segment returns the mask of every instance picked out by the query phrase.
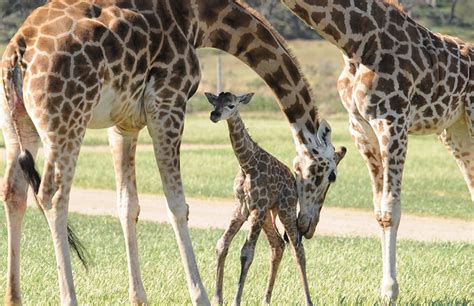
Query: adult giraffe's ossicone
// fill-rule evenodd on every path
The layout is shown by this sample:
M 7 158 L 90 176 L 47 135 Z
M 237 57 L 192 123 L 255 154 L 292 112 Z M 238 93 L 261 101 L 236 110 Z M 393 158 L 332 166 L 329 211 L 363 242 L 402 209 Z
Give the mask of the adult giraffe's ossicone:
M 297 150 L 296 166 L 299 179 L 302 225 L 305 231 L 314 229 L 330 176 L 336 169 L 335 153 L 329 137 L 329 126 L 320 129 L 317 110 L 312 100 L 309 87 L 283 41 L 261 17 L 239 1 L 221 0 L 84 0 L 53 0 L 31 14 L 8 45 L 2 59 L 2 76 L 5 93 L 0 95 L 4 118 L 3 129 L 7 150 L 7 168 L 3 187 L 9 236 L 6 304 L 20 303 L 19 260 L 21 225 L 26 205 L 26 181 L 19 168 L 18 156 L 29 151 L 34 156 L 40 141 L 44 145 L 45 163 L 37 197 L 45 213 L 52 233 L 57 261 L 62 304 L 77 304 L 66 233 L 68 199 L 77 159 L 86 128 L 109 128 L 109 139 L 113 152 L 117 186 L 119 215 L 125 237 L 129 269 L 129 293 L 132 304 L 144 304 L 147 300 L 139 269 L 136 238 L 136 223 L 139 213 L 134 161 L 138 131 L 146 126 L 153 140 L 155 154 L 168 204 L 169 215 L 177 240 L 193 304 L 208 304 L 208 298 L 200 278 L 187 226 L 188 209 L 182 187 L 179 156 L 186 102 L 195 92 L 201 79 L 196 49 L 206 47 L 218 48 L 236 56 L 263 78 L 277 96 L 282 109 L 291 124 Z M 20 69 L 20 78 L 11 78 L 14 69 Z
M 381 297 L 391 300 L 396 299 L 399 291 L 396 276 L 396 238 L 401 215 L 401 185 L 407 147 L 407 134 L 437 134 L 456 159 L 474 202 L 474 46 L 457 38 L 435 34 L 418 24 L 405 13 L 397 0 L 282 0 L 296 15 L 342 51 L 346 63 L 338 82 L 338 90 L 350 118 L 350 130 L 355 142 L 367 165 L 372 180 L 375 217 L 380 224 L 383 262 L 383 275 L 381 287 Z

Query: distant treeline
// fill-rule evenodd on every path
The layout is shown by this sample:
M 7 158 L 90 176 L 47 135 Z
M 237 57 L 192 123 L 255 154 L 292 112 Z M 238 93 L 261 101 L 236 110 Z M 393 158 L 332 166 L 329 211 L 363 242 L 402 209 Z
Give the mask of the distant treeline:
M 474 24 L 474 0 L 399 0 L 404 6 L 410 15 L 425 25 L 431 27 L 442 27 L 447 25 L 459 27 L 472 27 Z M 289 11 L 279 0 L 247 0 L 248 4 L 256 9 L 267 18 L 274 27 L 287 39 L 313 39 L 318 38 L 317 34 L 309 28 Z M 0 0 L 0 41 L 8 41 L 15 32 L 17 28 L 33 9 L 47 2 L 47 0 Z

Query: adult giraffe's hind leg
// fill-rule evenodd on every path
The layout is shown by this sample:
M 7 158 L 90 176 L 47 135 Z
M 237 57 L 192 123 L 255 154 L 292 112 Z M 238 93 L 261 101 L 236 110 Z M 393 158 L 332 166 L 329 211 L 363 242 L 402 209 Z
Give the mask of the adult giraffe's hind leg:
M 139 264 L 137 240 L 136 235 L 136 225 L 140 210 L 136 185 L 135 162 L 135 154 L 137 142 L 138 131 L 131 132 L 122 130 L 118 127 L 113 127 L 108 129 L 109 141 L 113 154 L 117 191 L 117 199 L 118 213 L 124 235 L 126 247 L 129 273 L 129 296 L 130 302 L 134 305 L 143 305 L 147 303 L 147 299 L 141 277 Z
M 45 161 L 42 180 L 37 197 L 44 211 L 51 233 L 56 257 L 61 301 L 61 305 L 77 305 L 77 301 L 73 278 L 69 246 L 68 211 L 69 197 L 81 144 L 85 131 L 85 126 L 78 124 L 66 126 L 67 130 L 74 130 L 74 138 L 71 133 L 60 135 L 53 131 L 44 131 L 42 136 L 44 145 L 45 155 Z M 81 122 L 81 118 L 78 118 L 78 122 Z M 78 246 L 80 251 L 82 246 Z
M 186 204 L 180 170 L 180 152 L 181 138 L 184 125 L 185 106 L 186 98 L 176 93 L 172 93 L 171 96 L 159 96 L 164 92 L 168 93 L 170 91 L 166 89 L 157 92 L 155 97 L 146 102 L 146 110 L 148 131 L 153 140 L 154 151 L 167 201 L 168 215 L 175 233 L 183 264 L 187 279 L 188 286 L 191 296 L 193 304 L 208 305 L 209 301 L 204 287 L 201 280 L 194 253 L 188 227 L 188 205 Z
M 6 146 L 6 169 L 2 187 L 2 199 L 5 204 L 5 208 L 8 233 L 8 248 L 7 271 L 7 278 L 5 298 L 5 305 L 21 305 L 20 272 L 20 246 L 22 221 L 26 210 L 26 206 L 28 185 L 24 175 L 19 166 L 18 157 L 20 153 L 20 149 L 14 129 L 11 125 L 6 124 L 3 129 L 3 133 Z M 24 141 L 23 147 L 34 155 L 35 157 L 39 142 L 39 138 L 31 123 L 31 136 L 28 141 Z M 29 131 L 24 126 L 23 128 L 24 135 Z
M 462 118 L 444 131 L 439 136 L 439 138 L 447 148 L 456 160 L 465 180 L 470 192 L 472 201 L 474 201 L 474 142 L 469 132 L 469 128 L 464 118 Z

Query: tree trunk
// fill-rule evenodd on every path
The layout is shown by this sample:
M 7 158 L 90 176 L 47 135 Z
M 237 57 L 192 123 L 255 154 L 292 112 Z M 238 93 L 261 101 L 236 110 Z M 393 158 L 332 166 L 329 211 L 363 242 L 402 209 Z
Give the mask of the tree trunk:
M 455 13 L 456 6 L 458 2 L 458 0 L 451 0 L 451 9 L 449 18 L 448 23 L 451 24 L 453 23 L 456 18 Z

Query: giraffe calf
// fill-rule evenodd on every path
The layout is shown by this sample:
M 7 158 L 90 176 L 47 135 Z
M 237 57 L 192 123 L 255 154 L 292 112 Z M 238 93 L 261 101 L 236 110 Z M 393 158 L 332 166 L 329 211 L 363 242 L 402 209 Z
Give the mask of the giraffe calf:
M 296 182 L 289 168 L 269 153 L 260 147 L 251 139 L 239 114 L 238 110 L 241 105 L 249 103 L 253 94 L 238 96 L 231 93 L 221 93 L 217 96 L 206 92 L 207 99 L 215 107 L 209 118 L 214 122 L 227 119 L 231 143 L 240 166 L 234 182 L 234 191 L 236 199 L 236 203 L 229 226 L 217 243 L 216 249 L 217 259 L 217 272 L 215 301 L 219 305 L 223 303 L 223 286 L 224 264 L 230 243 L 245 221 L 249 218 L 251 227 L 244 245 L 241 251 L 241 272 L 237 292 L 234 299 L 234 305 L 240 304 L 243 289 L 248 270 L 252 262 L 256 243 L 262 227 L 272 251 L 271 260 L 271 265 L 264 303 L 270 303 L 273 288 L 278 268 L 282 258 L 285 244 L 275 225 L 277 215 L 284 226 L 286 233 L 285 237 L 290 242 L 303 284 L 306 301 L 307 305 L 312 305 L 308 287 L 305 265 L 305 258 L 304 249 L 301 243 L 301 236 L 297 228 L 297 209 L 298 195 L 296 187 Z

